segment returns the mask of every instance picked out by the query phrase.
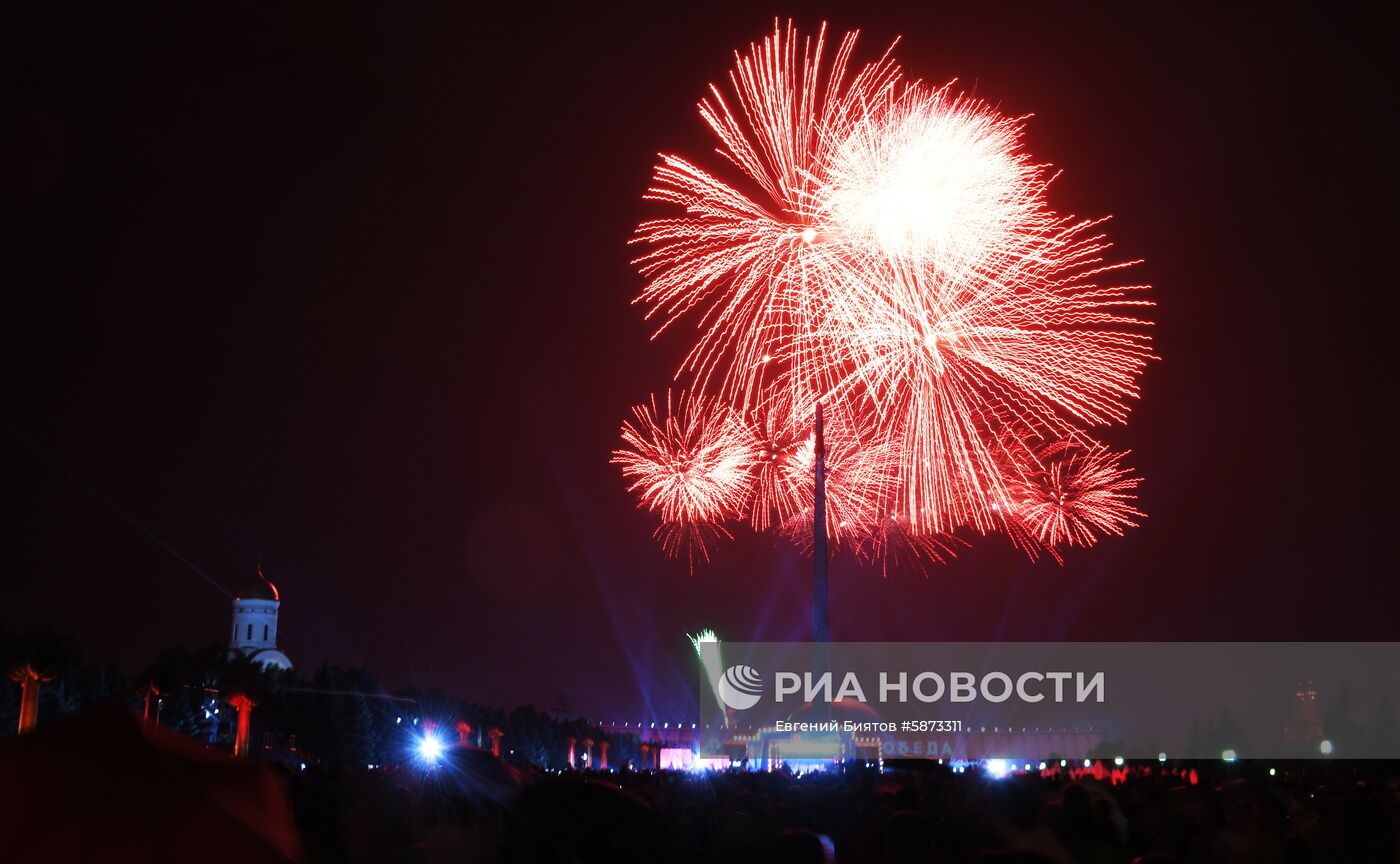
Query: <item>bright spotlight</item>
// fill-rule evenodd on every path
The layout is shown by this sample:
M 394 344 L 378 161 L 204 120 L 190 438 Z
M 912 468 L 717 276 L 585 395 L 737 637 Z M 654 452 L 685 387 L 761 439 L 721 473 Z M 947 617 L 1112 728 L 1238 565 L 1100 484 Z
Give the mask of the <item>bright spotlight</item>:
M 1237 758 L 1237 752 L 1233 749 L 1226 749 L 1222 751 L 1221 757 L 1224 762 L 1234 762 Z
M 1333 752 L 1333 743 L 1329 740 L 1324 739 L 1320 744 L 1320 753 L 1325 756 L 1330 756 Z
M 999 758 L 993 758 L 985 761 L 984 765 L 985 769 L 990 776 L 995 779 L 999 779 L 1004 777 L 1010 772 L 1011 768 L 1007 760 Z
M 421 738 L 418 744 L 418 752 L 422 760 L 430 764 L 436 763 L 443 756 L 444 748 L 442 743 L 433 733 L 428 733 Z
M 1157 758 L 1160 763 L 1165 763 L 1168 759 L 1166 752 L 1159 752 Z
M 1114 762 L 1115 766 L 1121 767 L 1124 763 L 1124 758 L 1120 756 L 1114 757 Z

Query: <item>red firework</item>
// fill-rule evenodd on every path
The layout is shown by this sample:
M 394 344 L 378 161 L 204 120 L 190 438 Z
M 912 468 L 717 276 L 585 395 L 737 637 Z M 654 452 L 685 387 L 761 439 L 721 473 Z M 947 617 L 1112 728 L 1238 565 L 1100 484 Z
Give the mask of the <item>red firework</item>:
M 629 490 L 638 494 L 642 506 L 659 513 L 664 523 L 673 526 L 713 525 L 738 516 L 749 497 L 751 482 L 750 468 L 755 456 L 755 440 L 735 412 L 710 400 L 682 394 L 677 406 L 668 391 L 664 416 L 659 410 L 655 399 L 633 408 L 634 419 L 622 425 L 623 448 L 614 451 L 612 462 L 621 466 L 624 476 L 631 481 Z
M 773 34 L 736 59 L 727 91 L 713 85 L 699 107 L 729 171 L 712 171 L 677 155 L 663 155 L 646 197 L 680 208 L 679 214 L 642 222 L 633 241 L 646 249 L 635 261 L 648 283 L 638 298 L 661 323 L 658 334 L 685 317 L 696 320 L 699 335 L 679 373 L 694 375 L 697 388 L 754 425 L 747 438 L 734 432 L 716 436 L 753 455 L 747 488 L 735 478 L 691 492 L 697 481 L 623 462 L 644 502 L 671 523 L 693 525 L 746 509 L 756 529 L 779 523 L 801 543 L 800 521 L 811 506 L 809 413 L 820 400 L 831 418 L 828 522 L 833 539 L 885 558 L 907 542 L 940 558 L 954 529 L 1003 532 L 1034 557 L 1041 545 L 1088 544 L 1099 533 L 1117 533 L 1139 513 L 1121 499 L 1137 482 L 1096 450 L 1066 462 L 1054 484 L 1026 456 L 1039 440 L 1086 440 L 1089 427 L 1126 421 L 1142 369 L 1152 359 L 1141 286 L 1117 284 L 1101 221 L 1055 214 L 1046 197 L 1053 173 L 1023 150 L 1025 118 L 1010 117 L 975 99 L 905 80 L 889 53 L 858 69 L 852 63 L 856 34 L 844 35 L 828 63 L 825 27 L 812 39 L 775 25 Z M 1038 490 L 1073 479 L 1082 478 L 1057 511 L 1027 508 Z M 1060 465 L 1060 455 L 1042 454 L 1047 466 Z
M 853 537 L 855 551 L 858 558 L 867 561 L 879 561 L 886 576 L 891 566 L 926 572 L 929 565 L 945 563 L 956 555 L 957 551 L 968 544 L 953 535 L 933 533 L 919 533 L 915 531 L 909 519 L 896 513 L 888 513 L 871 522 L 860 526 Z
M 881 441 L 846 424 L 840 415 L 835 415 L 825 428 L 826 533 L 833 547 L 853 546 L 887 512 L 895 496 L 898 466 L 898 450 L 888 442 Z M 792 452 L 778 481 L 785 488 L 787 499 L 799 505 L 782 517 L 781 531 L 806 550 L 811 547 L 814 518 L 816 448 L 815 436 L 809 433 Z
M 811 434 L 811 420 L 804 411 L 800 417 L 794 406 L 795 400 L 787 395 L 774 395 L 750 413 L 751 427 L 758 444 L 752 470 L 754 481 L 748 509 L 751 523 L 756 530 L 765 530 L 774 525 L 783 523 L 810 503 L 810 496 L 802 498 L 804 486 L 794 482 L 794 465 L 799 449 Z
M 1037 541 L 1053 551 L 1060 546 L 1093 546 L 1103 534 L 1121 536 L 1126 527 L 1135 527 L 1144 515 L 1135 505 L 1137 488 L 1141 480 L 1121 465 L 1124 454 L 1113 453 L 1104 445 L 1096 443 L 1084 444 L 1067 441 L 1050 445 L 1040 454 L 1038 467 L 1030 472 L 1026 479 L 1013 487 L 1015 518 Z
M 710 549 L 719 540 L 733 538 L 727 528 L 720 524 L 704 522 L 676 522 L 662 521 L 653 533 L 653 537 L 667 555 L 673 558 L 685 557 L 692 571 L 697 562 L 708 562 L 710 558 Z
M 886 59 L 848 74 L 857 34 L 846 34 L 827 65 L 825 26 L 814 39 L 801 39 L 791 26 L 784 32 L 776 27 L 774 33 L 735 61 L 729 98 L 715 85 L 699 106 L 701 115 L 718 140 L 718 152 L 742 174 L 743 184 L 734 185 L 680 156 L 663 154 L 645 198 L 681 207 L 681 216 L 648 220 L 639 225 L 632 242 L 650 247 L 634 262 L 649 281 L 638 301 L 651 307 L 647 317 L 660 316 L 663 329 L 697 308 L 705 309 L 701 334 L 685 364 L 707 386 L 717 371 L 720 396 L 747 406 L 753 404 L 769 370 L 783 367 L 791 373 L 818 372 L 817 377 L 800 389 L 820 393 L 828 384 L 820 359 L 826 346 L 809 338 L 826 304 L 818 287 L 833 271 L 832 251 L 820 239 L 828 230 L 818 209 L 818 167 L 830 158 L 827 151 L 856 120 L 860 106 L 880 98 L 898 80 L 898 68 Z

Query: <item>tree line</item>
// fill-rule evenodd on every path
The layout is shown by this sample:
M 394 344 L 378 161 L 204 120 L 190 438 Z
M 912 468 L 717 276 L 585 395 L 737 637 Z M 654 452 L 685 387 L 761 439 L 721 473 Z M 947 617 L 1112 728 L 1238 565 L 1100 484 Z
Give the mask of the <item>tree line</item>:
M 387 690 L 367 668 L 323 664 L 309 675 L 261 666 L 221 645 L 167 648 L 134 674 L 116 665 L 85 658 L 72 636 L 48 631 L 22 631 L 0 624 L 0 670 L 10 673 L 30 666 L 44 676 L 39 698 L 39 725 L 101 702 L 117 702 L 167 728 L 216 747 L 231 749 L 238 719 L 228 699 L 241 692 L 256 702 L 250 717 L 250 750 L 264 758 L 334 767 L 395 765 L 414 759 L 422 736 L 431 733 L 450 746 L 459 742 L 458 723 L 469 725 L 468 744 L 489 749 L 491 728 L 502 730 L 501 757 L 509 763 L 559 769 L 567 767 L 569 738 L 576 738 L 580 755 L 584 739 L 610 742 L 610 765 L 641 764 L 640 741 L 636 736 L 617 736 L 584 719 L 556 716 L 527 704 L 510 709 L 486 705 L 435 688 Z M 0 734 L 15 734 L 20 706 L 20 684 L 5 681 L 0 688 Z

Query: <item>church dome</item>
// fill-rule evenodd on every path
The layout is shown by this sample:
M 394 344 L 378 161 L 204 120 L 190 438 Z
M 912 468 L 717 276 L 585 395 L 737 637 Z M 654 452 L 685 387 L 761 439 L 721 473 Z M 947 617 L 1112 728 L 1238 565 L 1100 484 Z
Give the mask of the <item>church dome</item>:
M 247 582 L 236 594 L 236 599 L 254 599 L 280 601 L 280 597 L 276 586 L 263 573 L 260 565 L 257 570 L 258 580 Z

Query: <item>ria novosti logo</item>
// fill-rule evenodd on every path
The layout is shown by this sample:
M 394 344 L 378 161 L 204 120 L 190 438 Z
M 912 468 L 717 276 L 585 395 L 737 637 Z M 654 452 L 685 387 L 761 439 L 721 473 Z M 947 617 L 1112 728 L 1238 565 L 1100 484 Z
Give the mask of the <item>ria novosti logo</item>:
M 1080 703 L 1105 701 L 1105 672 L 1031 671 L 1012 674 L 1000 671 L 987 672 L 980 677 L 969 671 L 942 672 L 926 671 L 913 675 L 906 671 L 878 673 L 877 700 L 868 699 L 867 690 L 875 682 L 865 681 L 854 671 L 845 672 L 839 679 L 831 672 L 778 671 L 773 678 L 773 702 L 780 704 L 795 696 L 808 703 L 841 701 L 895 703 L 968 703 L 978 701 L 995 704 L 1013 700 L 1030 704 L 1046 701 L 1061 703 L 1069 701 Z M 763 697 L 766 683 L 758 670 L 746 664 L 736 664 L 727 668 L 713 684 L 715 694 L 723 705 L 734 710 L 746 710 L 754 707 Z
M 753 707 L 760 700 L 763 690 L 763 681 L 759 672 L 752 667 L 740 664 L 728 667 L 717 683 L 717 693 L 721 701 L 728 707 L 735 710 L 745 710 Z

